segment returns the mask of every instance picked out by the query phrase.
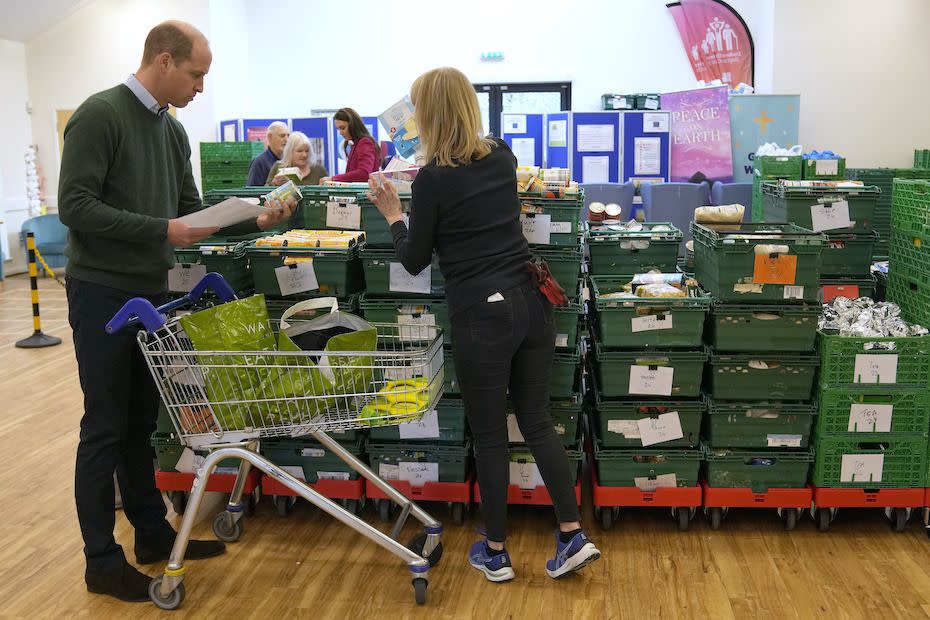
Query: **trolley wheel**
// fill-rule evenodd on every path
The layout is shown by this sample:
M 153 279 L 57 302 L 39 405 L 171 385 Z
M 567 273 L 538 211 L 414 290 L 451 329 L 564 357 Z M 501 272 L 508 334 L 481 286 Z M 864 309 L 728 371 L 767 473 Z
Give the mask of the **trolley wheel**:
M 378 511 L 379 517 L 382 522 L 390 522 L 391 520 L 392 509 L 393 507 L 391 500 L 387 499 L 379 500 L 378 507 Z
M 464 503 L 457 502 L 452 504 L 451 509 L 452 520 L 454 524 L 460 526 L 464 524 L 465 520 L 465 513 L 466 509 Z
M 426 594 L 428 582 L 425 578 L 414 578 L 412 581 L 416 604 L 421 605 L 425 604 L 426 600 Z
M 173 510 L 177 515 L 182 516 L 186 509 L 188 497 L 187 496 L 187 492 L 181 491 L 167 491 L 168 498 L 172 505 Z
M 601 507 L 597 509 L 599 512 L 600 528 L 604 531 L 610 530 L 614 524 L 613 507 Z
M 830 508 L 818 508 L 816 512 L 816 518 L 819 532 L 825 532 L 829 530 L 832 519 Z
M 412 537 L 406 546 L 410 550 L 428 560 L 431 568 L 438 565 L 443 554 L 443 548 L 441 540 L 428 556 L 423 555 L 424 548 L 427 540 L 427 535 L 424 531 Z
M 787 508 L 782 511 L 782 519 L 784 524 L 784 528 L 786 531 L 790 531 L 794 530 L 797 524 L 799 514 L 799 510 L 796 508 Z
M 284 518 L 288 516 L 292 508 L 296 503 L 296 499 L 288 496 L 274 496 L 273 499 L 278 516 Z
M 149 594 L 150 598 L 155 605 L 161 609 L 166 610 L 173 610 L 181 605 L 185 597 L 185 587 L 183 582 L 179 583 L 175 589 L 166 596 L 163 596 L 161 592 L 161 585 L 164 575 L 159 575 L 152 579 L 149 586 Z
M 686 507 L 678 507 L 676 510 L 676 515 L 678 530 L 682 532 L 688 531 L 690 526 L 691 514 L 690 508 Z
M 930 527 L 926 528 L 925 529 L 926 533 L 929 539 L 930 537 Z
M 360 511 L 360 502 L 356 499 L 351 499 L 345 498 L 340 501 L 343 508 L 350 513 L 357 516 Z
M 234 520 L 232 513 L 223 511 L 215 516 L 213 523 L 213 529 L 214 533 L 218 539 L 224 542 L 235 542 L 239 540 L 244 530 L 244 520 L 241 518 Z
M 723 509 L 719 507 L 710 507 L 708 514 L 710 522 L 710 528 L 713 530 L 719 530 L 721 526 L 723 517 Z
M 909 516 L 906 508 L 894 508 L 892 511 L 892 523 L 893 531 L 898 532 L 903 532 L 906 528 L 907 521 Z

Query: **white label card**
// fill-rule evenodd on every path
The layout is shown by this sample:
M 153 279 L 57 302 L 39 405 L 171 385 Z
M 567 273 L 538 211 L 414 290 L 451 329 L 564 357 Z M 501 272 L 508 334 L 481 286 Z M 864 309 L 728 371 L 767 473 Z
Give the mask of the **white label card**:
M 609 420 L 607 423 L 608 432 L 620 434 L 628 439 L 639 438 L 641 437 L 639 427 L 638 420 Z
M 355 203 L 327 202 L 326 227 L 331 228 L 357 230 L 361 230 L 361 207 Z
M 850 412 L 847 432 L 874 433 L 890 433 L 893 414 L 893 404 L 864 404 L 859 403 L 850 405 Z
M 333 480 L 346 481 L 350 479 L 350 472 L 337 472 L 321 471 L 317 471 L 317 476 L 319 480 Z
M 177 292 L 190 292 L 193 288 L 207 273 L 205 265 L 184 263 L 177 263 L 168 271 L 168 287 L 170 291 Z
M 555 234 L 570 234 L 572 231 L 572 222 L 550 222 L 550 233 Z
M 568 348 L 568 334 L 556 334 L 555 345 L 558 348 Z
M 440 438 L 440 431 L 437 411 L 435 409 L 426 412 L 420 420 L 405 422 L 398 425 L 399 435 L 401 439 Z
M 783 299 L 797 299 L 802 300 L 804 297 L 804 286 L 789 286 L 784 286 Z
M 641 436 L 642 445 L 647 446 L 683 438 L 683 433 L 678 412 L 671 412 L 659 415 L 655 418 L 644 418 L 637 421 L 638 428 Z
M 851 227 L 852 223 L 849 216 L 849 206 L 847 201 L 840 201 L 832 203 L 811 205 L 810 209 L 811 213 L 812 227 L 815 232 L 819 232 L 839 229 L 843 229 Z
M 294 477 L 300 480 L 305 480 L 305 474 L 303 468 L 300 466 L 279 466 L 280 469 Z
M 379 466 L 379 477 L 385 480 L 399 480 L 399 466 L 394 464 L 380 463 Z
M 318 448 L 302 448 L 301 451 L 301 456 L 307 457 L 320 458 L 325 457 L 326 453 L 324 449 Z
M 417 315 L 403 314 L 397 314 L 397 321 L 401 326 L 399 329 L 399 337 L 402 342 L 419 342 L 431 340 L 436 336 L 436 329 L 433 328 L 436 326 L 435 315 L 427 313 Z
M 767 434 L 767 443 L 768 447 L 801 447 L 802 435 L 794 434 Z
M 664 313 L 664 314 L 635 317 L 631 319 L 631 329 L 633 333 L 637 333 L 645 331 L 652 331 L 673 329 L 673 317 L 671 313 Z
M 886 384 L 895 384 L 898 364 L 898 354 L 883 355 L 867 354 L 857 354 L 855 360 L 853 383 L 875 384 L 879 383 Z
M 840 482 L 882 482 L 884 454 L 844 454 L 842 457 Z
M 551 215 L 547 214 L 521 214 L 520 218 L 523 231 L 528 243 L 537 244 L 549 244 L 551 231 Z
M 294 294 L 316 290 L 319 288 L 312 260 L 302 262 L 292 265 L 288 265 L 276 268 L 275 273 L 282 296 L 286 296 Z
M 669 131 L 669 114 L 665 113 L 643 113 L 643 129 L 644 133 L 650 133 L 665 132 Z
M 643 491 L 651 492 L 659 488 L 672 487 L 677 487 L 677 478 L 676 474 L 673 473 L 667 474 L 658 475 L 654 480 L 647 477 L 634 477 L 634 483 L 636 487 Z
M 525 439 L 523 436 L 516 418 L 516 415 L 512 413 L 507 413 L 507 419 L 508 441 L 510 443 L 525 443 Z
M 822 159 L 820 160 L 815 160 L 815 173 L 818 175 L 838 175 L 839 159 Z
M 629 394 L 657 395 L 670 396 L 672 392 L 674 373 L 674 369 L 667 367 L 651 367 L 647 366 L 634 365 L 630 367 Z
M 534 489 L 544 484 L 536 463 L 522 463 L 510 461 L 509 465 L 510 477 L 510 483 L 518 486 L 522 489 Z
M 399 462 L 399 479 L 409 482 L 413 486 L 423 486 L 426 482 L 439 482 L 439 463 L 421 462 Z
M 411 275 L 401 263 L 397 262 L 391 262 L 389 267 L 390 271 L 389 280 L 389 290 L 393 292 L 398 292 L 430 294 L 431 290 L 431 266 L 428 266 L 417 275 Z

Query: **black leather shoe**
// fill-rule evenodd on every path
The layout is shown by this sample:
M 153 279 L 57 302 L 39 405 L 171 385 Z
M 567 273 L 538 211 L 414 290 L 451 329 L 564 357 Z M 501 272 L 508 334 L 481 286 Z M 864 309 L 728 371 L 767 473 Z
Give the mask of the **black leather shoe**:
M 108 595 L 126 602 L 140 602 L 149 600 L 148 590 L 151 578 L 124 561 L 120 571 L 116 572 L 99 573 L 88 570 L 85 573 L 85 580 L 88 591 L 92 593 Z
M 163 542 L 151 547 L 137 542 L 135 548 L 136 560 L 138 564 L 151 564 L 167 560 L 169 556 L 174 543 L 174 539 Z M 191 560 L 205 559 L 223 554 L 225 550 L 225 543 L 218 541 L 211 541 L 189 540 L 184 559 Z

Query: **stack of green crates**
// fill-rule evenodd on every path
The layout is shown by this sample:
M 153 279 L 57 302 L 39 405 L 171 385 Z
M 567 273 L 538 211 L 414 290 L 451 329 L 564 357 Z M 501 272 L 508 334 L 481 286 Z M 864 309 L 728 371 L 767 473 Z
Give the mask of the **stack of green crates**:
M 264 152 L 266 146 L 261 142 L 200 142 L 200 155 L 202 190 L 205 194 L 209 190 L 234 188 L 244 186 L 247 180 L 250 165 L 252 160 Z
M 248 296 L 254 289 L 246 248 L 249 242 L 266 235 L 262 232 L 249 235 L 230 237 L 209 237 L 188 248 L 176 248 L 174 252 L 176 264 L 169 273 L 168 281 L 170 293 L 186 293 L 207 273 L 214 272 L 221 275 L 239 297 Z
M 846 175 L 848 179 L 861 181 L 868 186 L 877 186 L 881 191 L 876 204 L 876 210 L 873 219 L 873 228 L 880 235 L 875 245 L 873 260 L 887 260 L 891 233 L 891 212 L 893 196 L 893 182 L 894 178 L 909 179 L 930 179 L 930 169 L 908 168 L 846 168 Z
M 867 337 L 845 337 L 820 331 L 818 341 L 822 364 L 819 386 L 819 412 L 815 437 L 816 459 L 813 481 L 818 487 L 837 488 L 921 488 L 927 485 L 928 427 L 930 423 L 930 337 L 883 338 Z
M 763 204 L 764 200 L 762 190 L 763 184 L 776 182 L 780 179 L 795 180 L 802 180 L 802 156 L 758 156 L 754 157 L 752 201 L 752 222 L 763 222 Z
M 895 179 L 892 209 L 892 230 L 889 250 L 888 299 L 901 307 L 905 320 L 925 326 L 930 325 L 930 181 Z
M 567 399 L 553 399 L 549 407 L 555 431 L 565 448 L 572 474 L 572 480 L 576 480 L 579 473 L 579 467 L 583 454 L 583 440 L 582 435 L 584 410 L 583 403 L 584 399 L 582 394 L 578 393 Z M 507 421 L 510 467 L 510 484 L 525 489 L 533 489 L 544 484 L 534 457 L 522 434 L 519 425 L 519 418 L 513 403 L 508 400 Z
M 925 169 L 930 169 L 930 149 L 915 149 L 914 154 L 914 168 Z

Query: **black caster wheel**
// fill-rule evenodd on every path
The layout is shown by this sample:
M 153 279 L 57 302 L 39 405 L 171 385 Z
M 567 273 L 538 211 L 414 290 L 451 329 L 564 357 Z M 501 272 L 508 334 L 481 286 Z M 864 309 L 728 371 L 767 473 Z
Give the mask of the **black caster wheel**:
M 785 530 L 790 531 L 794 530 L 797 524 L 799 514 L 799 510 L 795 508 L 787 508 L 782 510 L 782 518 Z
M 460 526 L 464 524 L 465 520 L 465 515 L 466 509 L 464 503 L 453 503 L 451 507 L 451 512 L 452 520 L 454 524 Z
M 710 523 L 710 528 L 713 530 L 719 530 L 721 526 L 723 518 L 723 509 L 719 507 L 713 507 L 709 508 L 708 515 Z
M 296 503 L 296 499 L 288 496 L 275 496 L 273 499 L 276 511 L 279 517 L 283 518 L 288 517 L 292 508 Z
M 161 585 L 164 575 L 159 575 L 151 580 L 149 587 L 149 594 L 150 598 L 155 605 L 161 609 L 166 610 L 173 610 L 181 605 L 185 597 L 185 588 L 183 582 L 179 583 L 175 589 L 166 596 L 163 596 L 161 592 Z
M 599 511 L 599 516 L 600 526 L 603 531 L 607 531 L 613 528 L 614 522 L 614 516 L 612 507 L 602 507 L 598 509 Z
M 827 508 L 818 508 L 816 512 L 816 519 L 819 532 L 826 532 L 829 530 L 832 519 L 831 511 Z
M 252 492 L 254 493 L 250 493 L 246 499 L 245 512 L 246 516 L 253 516 L 258 503 L 257 492 Z
M 416 604 L 421 605 L 425 604 L 426 600 L 427 586 L 428 583 L 426 579 L 420 578 L 414 578 L 412 582 L 414 589 L 415 598 Z
M 412 538 L 407 544 L 407 548 L 428 560 L 431 568 L 437 566 L 441 559 L 443 552 L 441 540 L 428 556 L 423 555 L 424 548 L 427 538 L 426 532 L 421 532 Z
M 682 532 L 688 531 L 690 526 L 691 514 L 691 509 L 687 507 L 680 507 L 676 509 L 675 518 L 676 516 L 678 530 Z
M 352 514 L 357 516 L 360 511 L 360 504 L 358 500 L 354 499 L 343 499 L 340 503 L 345 510 Z
M 381 521 L 386 523 L 391 521 L 391 517 L 392 511 L 393 506 L 391 501 L 387 499 L 379 500 L 378 507 L 378 511 L 379 517 Z
M 218 539 L 224 542 L 235 542 L 239 540 L 244 530 L 244 520 L 241 518 L 235 521 L 232 514 L 224 511 L 216 515 L 213 524 L 213 529 L 214 533 Z
M 173 510 L 178 515 L 182 517 L 186 509 L 188 497 L 187 493 L 183 491 L 168 491 L 168 498 L 172 505 Z
M 909 515 L 906 508 L 893 508 L 891 516 L 893 531 L 898 532 L 903 532 L 906 528 Z

